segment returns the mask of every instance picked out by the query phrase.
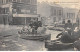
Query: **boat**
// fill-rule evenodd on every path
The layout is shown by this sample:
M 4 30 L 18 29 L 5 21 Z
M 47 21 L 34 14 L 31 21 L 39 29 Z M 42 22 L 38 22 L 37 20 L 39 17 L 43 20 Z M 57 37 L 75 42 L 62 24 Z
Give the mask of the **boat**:
M 71 48 L 74 48 L 73 45 L 74 40 L 73 42 L 74 39 L 68 38 L 70 37 L 66 37 L 69 35 L 67 34 L 68 35 L 66 36 L 63 36 L 66 35 L 66 30 L 64 33 L 60 33 L 60 34 L 64 34 L 65 35 L 59 36 L 61 37 L 57 37 L 59 34 L 55 37 L 57 38 L 54 40 L 49 40 L 45 41 L 45 48 L 46 48 L 50 51 L 56 51 L 67 50 Z M 66 39 L 61 38 L 64 37 Z
M 52 27 L 54 28 L 49 28 L 49 30 L 61 31 L 63 31 L 65 29 L 61 27 Z
M 62 24 L 58 24 L 58 25 L 52 27 L 52 26 L 47 28 L 50 30 L 61 31 L 65 30 L 64 29 L 64 25 Z
M 23 39 L 30 40 L 50 40 L 51 38 L 51 34 L 39 33 L 33 33 L 25 31 L 21 33 L 21 31 L 18 31 L 18 36 Z
M 67 50 L 71 48 L 73 48 L 73 43 L 64 43 L 60 41 L 46 41 L 45 44 L 45 48 L 49 49 L 47 50 L 50 51 L 56 51 Z
M 41 34 L 43 35 L 39 34 L 33 34 L 35 35 L 31 34 L 27 34 L 29 35 L 23 34 L 19 34 L 19 37 L 24 39 L 31 40 L 50 40 L 50 36 L 52 35 L 48 34 L 49 35 Z
M 77 26 L 76 28 L 75 26 L 75 28 L 71 35 L 68 34 L 68 31 L 71 29 L 68 29 L 64 31 L 56 36 L 56 40 L 49 40 L 45 41 L 45 48 L 46 48 L 50 51 L 60 51 L 67 50 L 74 49 L 74 41 L 75 43 L 77 39 L 78 41 L 80 37 L 80 31 Z M 61 36 L 61 34 L 62 34 L 62 35 Z M 59 35 L 60 35 L 60 36 L 59 37 Z M 58 39 L 57 40 L 57 38 L 58 38 Z M 77 44 L 76 43 L 76 45 L 77 45 Z

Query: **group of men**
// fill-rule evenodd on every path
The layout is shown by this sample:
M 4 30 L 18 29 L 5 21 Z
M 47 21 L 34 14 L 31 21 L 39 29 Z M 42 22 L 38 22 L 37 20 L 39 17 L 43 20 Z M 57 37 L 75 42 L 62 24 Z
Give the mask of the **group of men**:
M 64 24 L 64 29 L 65 29 L 65 31 L 67 31 L 67 32 L 63 32 L 57 35 L 57 37 L 56 38 L 58 38 L 60 36 L 62 37 L 59 40 L 61 40 L 63 43 L 73 43 L 74 47 L 77 48 L 78 50 L 80 50 L 80 45 L 79 45 L 80 44 L 80 31 L 77 25 L 75 29 L 74 25 L 71 23 L 71 21 L 69 20 L 67 21 L 67 23 L 65 23 L 65 21 L 63 21 L 63 24 Z M 62 36 L 61 35 L 62 35 Z
M 61 36 L 60 40 L 63 42 L 68 43 L 66 42 L 72 42 L 71 38 L 70 39 L 70 34 L 71 36 L 73 29 L 72 31 L 73 27 L 73 26 L 70 20 L 68 20 L 66 24 L 64 20 L 62 23 L 64 24 L 64 28 L 65 30 L 61 33 L 56 36 L 56 38 L 60 38 L 58 37 Z M 70 40 L 71 40 L 71 41 L 70 41 Z
M 32 33 L 35 34 L 37 33 L 38 26 L 39 27 L 43 26 L 42 25 L 41 21 L 34 21 L 36 22 L 32 22 L 28 25 L 32 28 Z

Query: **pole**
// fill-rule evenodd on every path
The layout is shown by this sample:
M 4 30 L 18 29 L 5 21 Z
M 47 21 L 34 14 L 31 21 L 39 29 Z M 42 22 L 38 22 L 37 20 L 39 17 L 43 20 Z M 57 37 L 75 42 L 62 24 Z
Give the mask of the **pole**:
M 79 30 L 80 28 L 79 22 L 80 22 L 78 17 L 78 25 L 79 27 L 78 26 Z
M 25 18 L 25 27 L 26 25 L 26 16 Z

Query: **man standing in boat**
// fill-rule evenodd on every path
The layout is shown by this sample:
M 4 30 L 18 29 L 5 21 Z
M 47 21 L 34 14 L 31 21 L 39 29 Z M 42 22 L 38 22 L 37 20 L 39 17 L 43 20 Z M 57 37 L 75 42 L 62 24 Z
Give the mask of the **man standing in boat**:
M 69 35 L 71 35 L 72 29 L 73 31 L 73 26 L 70 20 L 68 20 L 64 27 L 65 29 L 66 30 L 67 30 Z
M 31 32 L 36 33 L 37 33 L 38 25 L 38 21 L 35 21 L 33 24 L 33 31 Z
M 38 25 L 37 21 L 33 21 L 35 22 L 31 22 L 29 25 L 32 29 L 32 34 L 36 34 L 37 33 Z
M 65 19 L 63 19 L 62 24 L 65 24 Z
M 65 28 L 66 31 L 64 31 L 56 36 L 57 39 L 60 35 L 61 37 L 60 39 L 62 42 L 73 42 L 73 40 L 71 39 L 72 31 L 73 31 L 73 26 L 70 20 L 67 21 L 67 23 L 65 24 L 64 28 Z M 61 36 L 62 35 L 62 36 Z
M 32 29 L 32 33 L 34 34 L 38 33 L 37 32 L 38 27 L 42 27 L 42 22 L 40 21 L 33 21 L 35 22 L 31 22 L 29 25 Z

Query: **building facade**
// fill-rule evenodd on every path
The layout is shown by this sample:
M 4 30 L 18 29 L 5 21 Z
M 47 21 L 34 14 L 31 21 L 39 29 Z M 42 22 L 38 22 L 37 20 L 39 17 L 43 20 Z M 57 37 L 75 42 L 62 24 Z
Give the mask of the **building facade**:
M 38 3 L 38 7 L 37 5 L 38 9 L 38 12 L 36 12 L 42 16 L 43 24 L 46 25 L 53 25 L 55 21 L 56 22 L 60 22 L 58 21 L 62 20 L 63 16 L 63 8 L 57 4 L 53 3 L 53 4 L 46 2 L 45 2 Z
M 38 15 L 37 14 L 37 0 L 0 0 L 0 14 L 2 21 L 1 23 L 7 24 L 12 23 L 10 24 L 15 24 L 16 26 L 16 24 L 20 25 L 21 23 L 21 25 L 30 23 L 32 20 L 37 20 Z
M 71 20 L 74 24 L 76 21 L 76 19 L 78 11 L 77 9 L 69 8 L 64 8 L 64 17 L 66 20 L 67 23 L 67 20 Z
M 41 2 L 38 2 L 37 8 L 38 10 L 37 11 L 38 15 L 39 13 L 42 18 L 42 21 L 43 25 L 47 25 L 52 24 L 49 22 L 51 21 L 47 19 L 51 16 L 49 15 L 51 15 L 50 10 L 51 9 L 49 4 L 50 3 L 46 2 L 42 1 L 44 2 L 39 3 Z
M 60 6 L 56 4 L 55 3 L 52 7 L 51 5 L 51 16 L 53 20 L 53 24 L 54 22 L 58 22 L 58 23 L 62 21 L 63 17 L 63 8 Z

